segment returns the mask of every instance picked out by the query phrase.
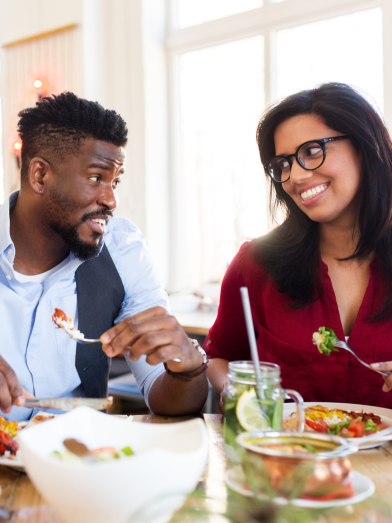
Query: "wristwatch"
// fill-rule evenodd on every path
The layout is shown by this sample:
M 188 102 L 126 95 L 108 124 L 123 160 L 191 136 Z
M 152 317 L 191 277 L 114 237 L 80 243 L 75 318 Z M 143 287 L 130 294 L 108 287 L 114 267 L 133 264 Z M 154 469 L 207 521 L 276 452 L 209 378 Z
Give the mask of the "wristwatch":
M 189 381 L 203 373 L 207 369 L 208 363 L 208 358 L 206 353 L 200 345 L 197 340 L 188 338 L 188 339 L 196 349 L 203 358 L 203 362 L 201 366 L 197 368 L 192 371 L 186 372 L 173 372 L 168 368 L 166 362 L 164 365 L 166 372 L 173 378 L 182 381 L 190 382 Z
M 203 359 L 203 364 L 206 364 L 208 361 L 207 355 L 203 348 L 200 346 L 199 342 L 195 339 L 188 338 L 189 341 L 191 342 L 202 357 Z

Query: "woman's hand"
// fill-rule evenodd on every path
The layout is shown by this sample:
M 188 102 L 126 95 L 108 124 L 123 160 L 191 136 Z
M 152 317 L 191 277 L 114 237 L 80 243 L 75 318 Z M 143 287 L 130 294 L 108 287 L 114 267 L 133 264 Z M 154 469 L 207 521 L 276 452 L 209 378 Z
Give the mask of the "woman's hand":
M 220 397 L 219 408 L 222 414 L 224 414 L 225 406 L 225 397 L 227 390 L 227 388 L 230 382 L 228 381 L 223 384 L 223 388 L 220 394 Z
M 101 336 L 102 347 L 107 356 L 113 357 L 121 353 L 128 353 L 129 361 L 136 361 L 143 355 L 147 355 L 146 362 L 154 366 L 164 361 L 172 372 L 188 372 L 196 369 L 203 364 L 203 358 L 191 343 L 175 317 L 171 315 L 162 307 L 155 307 L 124 319 Z M 177 362 L 173 361 L 175 359 L 182 360 Z
M 386 362 L 374 363 L 370 364 L 373 369 L 381 371 L 385 371 L 390 373 L 389 376 L 384 377 L 385 382 L 382 388 L 383 392 L 388 392 L 392 390 L 392 361 L 390 362 Z

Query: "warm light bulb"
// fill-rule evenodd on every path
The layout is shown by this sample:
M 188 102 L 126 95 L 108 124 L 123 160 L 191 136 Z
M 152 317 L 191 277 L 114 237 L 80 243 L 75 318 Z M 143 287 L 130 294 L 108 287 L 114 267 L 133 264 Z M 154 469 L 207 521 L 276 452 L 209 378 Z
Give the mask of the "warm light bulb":
M 35 80 L 33 86 L 34 84 L 34 87 L 38 89 L 42 87 L 43 84 L 41 80 Z
M 21 142 L 18 142 L 18 141 L 14 143 L 14 149 L 17 151 L 21 150 L 22 146 Z

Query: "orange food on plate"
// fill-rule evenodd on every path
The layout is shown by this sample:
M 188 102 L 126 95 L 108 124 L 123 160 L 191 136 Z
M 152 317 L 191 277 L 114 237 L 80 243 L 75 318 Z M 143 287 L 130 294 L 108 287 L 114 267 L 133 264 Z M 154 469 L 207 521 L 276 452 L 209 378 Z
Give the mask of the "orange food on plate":
M 16 455 L 16 453 L 18 449 L 18 445 L 11 435 L 6 432 L 2 430 L 0 432 L 0 454 L 2 457 L 7 450 L 11 455 Z
M 3 431 L 7 433 L 11 436 L 15 436 L 17 434 L 18 430 L 18 422 L 16 421 L 6 421 L 4 417 L 0 416 L 0 431 Z
M 373 413 L 369 413 L 349 411 L 335 408 L 330 409 L 321 405 L 316 405 L 305 408 L 305 430 L 338 435 L 346 437 L 359 438 L 366 436 L 387 428 L 387 425 L 381 423 L 381 417 Z M 296 426 L 296 413 L 292 413 L 291 415 L 283 419 L 282 426 L 283 430 L 295 430 Z

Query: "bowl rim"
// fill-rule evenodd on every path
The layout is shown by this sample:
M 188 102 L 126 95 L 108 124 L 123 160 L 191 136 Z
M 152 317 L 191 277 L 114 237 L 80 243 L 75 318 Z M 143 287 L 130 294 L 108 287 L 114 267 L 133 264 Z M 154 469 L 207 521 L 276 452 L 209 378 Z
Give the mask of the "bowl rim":
M 277 457 L 295 460 L 298 459 L 307 459 L 315 461 L 339 459 L 354 453 L 359 449 L 355 446 L 347 447 L 347 442 L 343 437 L 330 434 L 306 432 L 271 431 L 256 431 L 254 432 L 243 432 L 236 437 L 236 443 L 246 451 L 263 456 Z M 277 450 L 267 449 L 252 444 L 245 441 L 245 439 L 280 438 L 292 438 L 293 440 L 306 438 L 307 439 L 335 443 L 336 445 L 335 450 L 342 446 L 342 452 L 331 457 L 325 455 L 328 451 L 323 452 L 323 455 L 300 452 L 292 454 L 281 452 Z

